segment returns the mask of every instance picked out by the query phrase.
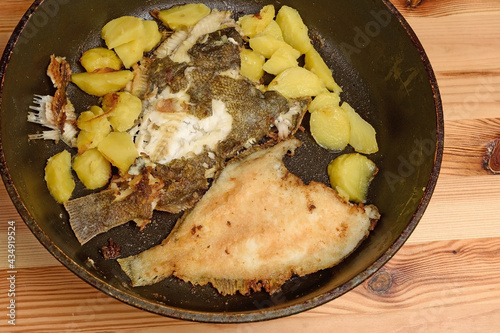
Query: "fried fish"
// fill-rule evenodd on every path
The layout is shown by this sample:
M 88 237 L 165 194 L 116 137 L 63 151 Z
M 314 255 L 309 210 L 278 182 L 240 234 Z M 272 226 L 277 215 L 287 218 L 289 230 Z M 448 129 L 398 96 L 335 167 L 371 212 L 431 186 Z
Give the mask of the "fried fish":
M 110 187 L 102 193 L 96 193 L 66 202 L 65 207 L 69 214 L 71 226 L 80 242 L 84 243 L 100 233 L 133 220 L 142 227 L 149 222 L 154 210 L 176 214 L 192 207 L 209 187 L 209 180 L 234 156 L 268 138 L 285 138 L 297 130 L 306 111 L 310 99 L 290 100 L 273 91 L 261 92 L 256 84 L 240 74 L 241 61 L 240 52 L 243 42 L 233 20 L 216 11 L 208 30 L 194 26 L 192 33 L 208 32 L 187 50 L 186 62 L 178 62 L 176 57 L 156 56 L 143 60 L 140 67 L 136 69 L 137 82 L 129 90 L 143 99 L 143 109 L 140 122 L 130 131 L 141 157 L 128 173 L 112 181 Z M 169 38 L 158 49 L 171 44 Z M 148 181 L 137 182 L 137 176 L 141 176 Z
M 293 275 L 302 276 L 336 265 L 356 249 L 374 227 L 380 216 L 376 207 L 372 205 L 356 205 L 345 201 L 332 189 L 321 183 L 313 182 L 307 185 L 288 171 L 283 162 L 284 155 L 295 150 L 301 143 L 293 138 L 266 149 L 262 149 L 234 161 L 224 168 L 214 183 L 195 207 L 179 220 L 171 233 L 161 244 L 136 255 L 118 260 L 122 268 L 130 278 L 134 287 L 154 284 L 170 276 L 174 276 L 194 285 L 212 284 L 223 295 L 240 293 L 246 295 L 254 291 L 276 292 Z

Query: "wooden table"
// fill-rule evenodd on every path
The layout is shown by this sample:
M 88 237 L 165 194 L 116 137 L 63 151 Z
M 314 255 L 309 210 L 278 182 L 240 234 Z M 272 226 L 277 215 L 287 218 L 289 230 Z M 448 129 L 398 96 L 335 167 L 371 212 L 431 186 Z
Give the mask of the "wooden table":
M 416 8 L 406 8 L 406 0 L 394 0 L 395 4 L 412 26 L 426 50 L 437 76 L 441 91 L 445 116 L 445 149 L 441 175 L 429 207 L 413 235 L 382 271 L 392 277 L 392 286 L 384 293 L 373 293 L 366 282 L 347 294 L 327 304 L 304 313 L 285 318 L 259 323 L 232 325 L 199 324 L 166 318 L 136 309 L 103 294 L 75 276 L 50 255 L 26 227 L 11 202 L 4 187 L 0 186 L 0 331 L 39 332 L 160 332 L 167 330 L 179 332 L 203 332 L 210 331 L 233 332 L 345 332 L 494 332 L 500 328 L 500 175 L 493 175 L 483 169 L 482 160 L 488 144 L 500 135 L 500 2 L 496 0 L 425 0 Z M 16 222 L 16 327 L 7 324 L 9 282 L 7 278 L 7 228 L 9 220 Z M 31 0 L 0 0 L 0 51 L 4 47 L 17 22 L 31 4 Z

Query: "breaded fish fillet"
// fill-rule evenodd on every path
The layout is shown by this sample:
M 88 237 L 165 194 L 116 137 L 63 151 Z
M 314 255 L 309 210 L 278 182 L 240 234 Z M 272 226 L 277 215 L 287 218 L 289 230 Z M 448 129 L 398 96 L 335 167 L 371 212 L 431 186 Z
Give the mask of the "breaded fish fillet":
M 296 139 L 292 138 L 267 149 L 260 150 L 229 164 L 221 173 L 210 189 L 192 210 L 185 214 L 168 237 L 159 245 L 134 256 L 118 260 L 120 265 L 131 279 L 134 286 L 150 285 L 170 276 L 175 276 L 194 285 L 204 285 L 210 283 L 222 294 L 248 294 L 253 291 L 265 290 L 272 293 L 280 289 L 283 284 L 294 275 L 302 276 L 334 266 L 352 252 L 369 233 L 380 216 L 376 207 L 372 205 L 356 205 L 343 201 L 334 190 L 321 183 L 311 182 L 308 186 L 287 170 L 281 158 L 288 152 L 293 152 L 301 143 Z

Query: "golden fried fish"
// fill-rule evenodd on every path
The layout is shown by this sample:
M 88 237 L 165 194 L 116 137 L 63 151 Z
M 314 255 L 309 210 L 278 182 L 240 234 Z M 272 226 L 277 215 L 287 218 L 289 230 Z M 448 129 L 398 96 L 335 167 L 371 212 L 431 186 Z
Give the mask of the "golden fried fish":
M 287 152 L 293 152 L 301 143 L 293 138 L 282 142 L 271 148 L 263 149 L 238 159 L 227 166 L 196 206 L 182 217 L 168 237 L 159 245 L 134 256 L 118 260 L 122 268 L 130 278 L 134 286 L 151 285 L 172 275 L 195 285 L 211 284 L 222 294 L 245 294 L 263 290 L 274 294 L 283 284 L 294 275 L 302 276 L 336 265 L 352 252 L 370 232 L 380 216 L 376 207 L 372 205 L 356 205 L 345 201 L 332 189 L 321 183 L 311 182 L 308 186 L 287 170 L 282 159 Z

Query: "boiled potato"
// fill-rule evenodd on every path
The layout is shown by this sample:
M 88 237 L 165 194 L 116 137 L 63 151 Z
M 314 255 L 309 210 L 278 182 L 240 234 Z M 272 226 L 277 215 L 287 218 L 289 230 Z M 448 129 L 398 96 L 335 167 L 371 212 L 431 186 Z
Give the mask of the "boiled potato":
M 351 128 L 351 133 L 349 143 L 356 151 L 361 153 L 368 154 L 374 153 L 378 151 L 378 146 L 376 138 L 376 133 L 375 129 L 356 112 L 349 104 L 344 102 L 341 106 L 346 112 L 350 122 Z
M 293 47 L 298 50 L 303 54 L 307 53 L 312 47 L 312 45 L 308 35 L 308 29 L 297 10 L 285 5 L 281 7 L 276 16 L 276 21 L 280 27 L 283 34 L 284 41 L 291 45 Z
M 97 132 L 89 132 L 84 130 L 80 130 L 80 131 L 77 138 L 77 142 L 78 154 L 82 154 L 89 149 L 96 148 L 103 139 L 111 132 L 111 127 L 109 133 Z
M 252 14 L 243 16 L 238 20 L 238 24 L 241 26 L 243 35 L 250 37 L 253 37 L 258 34 L 262 32 L 273 20 L 275 16 L 275 9 L 273 5 L 266 5 L 261 9 L 259 14 Z
M 67 202 L 70 198 L 76 185 L 73 178 L 71 170 L 71 154 L 65 150 L 48 159 L 45 169 L 45 180 L 50 193 L 59 203 Z
M 327 90 L 321 80 L 313 73 L 301 67 L 294 67 L 287 69 L 274 78 L 268 86 L 268 90 L 277 91 L 287 98 L 298 98 L 311 96 L 315 96 L 322 93 L 327 92 Z
M 338 106 L 336 107 L 327 107 L 316 111 L 311 114 L 310 123 L 310 130 L 313 137 L 318 144 L 322 147 L 330 150 L 341 151 L 349 144 L 350 134 L 350 123 L 345 111 Z
M 135 40 L 139 40 L 143 39 L 145 34 L 143 22 L 141 18 L 130 16 L 123 16 L 112 20 L 103 27 L 101 35 L 109 49 L 113 49 L 120 45 L 128 43 Z
M 97 106 L 92 106 L 89 111 L 85 111 L 80 114 L 77 120 L 77 126 L 79 129 L 91 132 L 109 133 L 111 130 L 111 125 L 107 117 L 104 113 L 103 109 Z
M 285 47 L 290 47 L 290 45 L 283 41 L 279 40 L 274 37 L 270 35 L 260 35 L 250 39 L 249 44 L 252 49 L 257 52 L 261 54 L 265 57 L 269 59 L 278 49 Z
M 159 30 L 158 24 L 154 21 L 148 20 L 144 21 L 143 20 L 143 24 L 145 29 L 145 35 L 144 44 L 145 46 L 143 51 L 145 52 L 149 52 L 153 50 L 160 42 L 162 38 L 162 34 Z
M 111 125 L 107 117 L 107 116 L 101 108 L 97 106 L 92 106 L 89 111 L 82 112 L 78 118 L 77 125 L 80 130 L 77 139 L 77 143 L 78 153 L 81 154 L 87 150 L 96 147 L 111 131 Z
M 124 71 L 118 71 L 103 73 L 81 73 L 73 74 L 71 78 L 72 82 L 76 84 L 80 89 L 89 94 L 101 97 L 101 96 L 121 90 L 133 79 L 134 75 L 131 71 L 122 70 Z
M 148 52 L 152 50 L 161 40 L 162 36 L 158 29 L 157 23 L 153 21 L 141 21 L 144 27 L 143 34 L 140 38 L 134 39 L 126 43 L 116 46 L 114 49 L 116 53 L 123 63 L 126 68 L 130 68 L 131 67 L 142 59 L 144 55 L 144 52 Z
M 131 136 L 125 132 L 111 132 L 100 142 L 97 148 L 102 155 L 113 165 L 115 166 L 123 173 L 127 172 L 129 168 L 134 162 L 139 155 Z
M 141 39 L 133 40 L 129 42 L 115 47 L 114 49 L 116 53 L 123 63 L 126 69 L 131 67 L 142 59 L 144 55 L 145 45 L 145 41 Z
M 260 80 L 264 74 L 263 67 L 265 60 L 264 56 L 252 50 L 248 49 L 242 49 L 240 53 L 241 61 L 241 69 L 240 71 L 242 75 L 254 81 L 260 81 Z
M 110 50 L 102 47 L 98 47 L 89 50 L 83 53 L 82 57 L 80 58 L 80 62 L 87 72 L 93 72 L 105 69 L 120 70 L 123 65 L 120 59 L 113 50 Z
M 329 92 L 325 92 L 316 96 L 310 104 L 307 110 L 311 113 L 324 108 L 333 107 L 337 107 L 340 105 L 340 101 L 341 101 L 340 97 L 338 94 Z
M 169 9 L 163 10 L 159 12 L 158 17 L 164 24 L 174 30 L 177 30 L 184 27 L 189 27 L 193 26 L 197 23 L 203 18 L 210 14 L 211 11 L 209 7 L 201 3 L 196 3 L 192 4 L 187 4 L 183 5 L 175 6 Z
M 128 130 L 133 127 L 142 110 L 142 103 L 139 98 L 127 92 L 120 92 L 116 93 L 105 95 L 102 102 L 102 106 L 108 117 L 109 122 L 115 131 L 123 132 Z
M 283 35 L 281 29 L 277 23 L 276 21 L 272 20 L 264 30 L 256 36 L 268 35 L 271 36 L 276 39 L 282 41 L 284 41 Z
M 365 203 L 367 198 L 367 194 L 369 186 L 375 175 L 378 171 L 376 164 L 365 156 L 357 153 L 352 153 L 339 156 L 330 163 L 328 167 L 328 173 L 331 185 L 345 200 L 360 203 Z
M 305 68 L 316 74 L 324 83 L 326 87 L 330 90 L 339 94 L 343 91 L 335 81 L 333 77 L 332 72 L 326 64 L 320 54 L 313 48 L 305 53 Z
M 86 151 L 82 154 L 75 156 L 72 166 L 78 177 L 84 186 L 88 189 L 92 190 L 100 188 L 107 184 L 111 176 L 111 165 L 97 149 L 93 148 Z
M 283 47 L 279 48 L 263 66 L 263 70 L 268 73 L 275 75 L 277 75 L 289 68 L 298 66 L 298 62 L 297 60 L 301 53 L 290 46 L 286 46 L 288 47 Z

